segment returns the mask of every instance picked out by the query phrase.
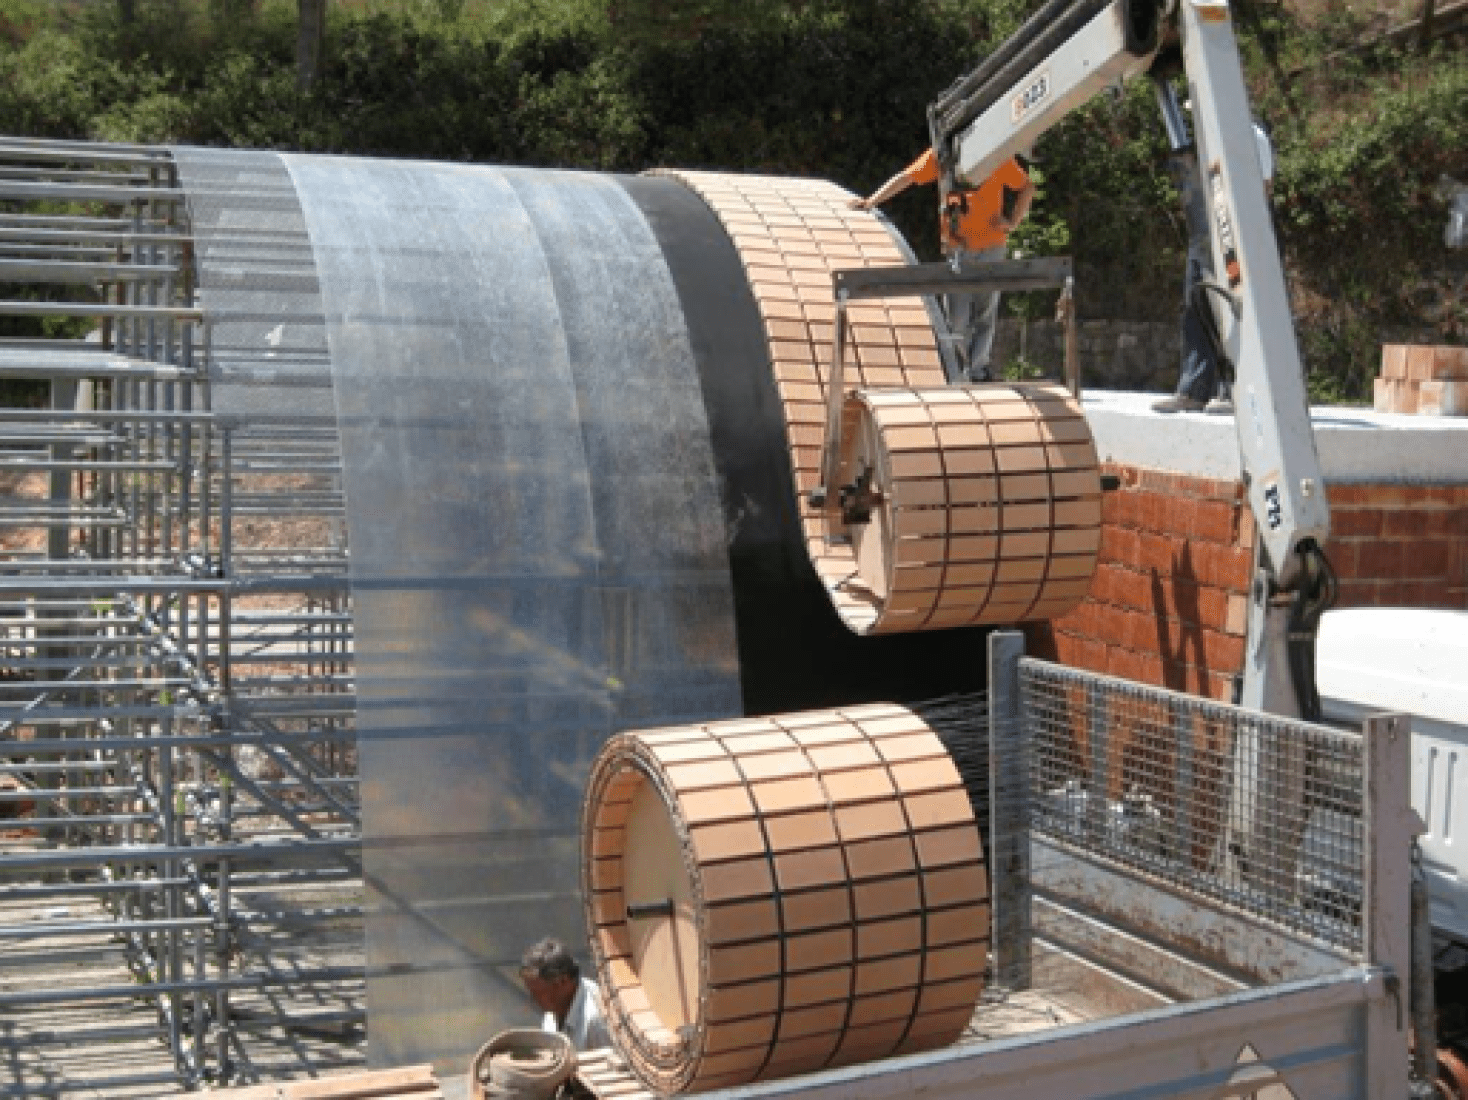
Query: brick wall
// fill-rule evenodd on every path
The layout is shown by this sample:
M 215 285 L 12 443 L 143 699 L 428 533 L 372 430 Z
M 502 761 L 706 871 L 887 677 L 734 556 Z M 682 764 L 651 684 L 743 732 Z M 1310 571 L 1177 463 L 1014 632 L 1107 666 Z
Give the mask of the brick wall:
M 1468 609 L 1468 486 L 1351 485 L 1329 487 L 1332 533 L 1326 552 L 1340 580 L 1339 607 L 1387 606 Z
M 1243 663 L 1246 596 L 1252 569 L 1253 519 L 1239 483 L 1111 464 L 1104 470 L 1121 478 L 1121 489 L 1105 494 L 1100 559 L 1088 599 L 1069 616 L 1029 629 L 1029 651 L 1069 665 L 1228 701 Z M 1349 485 L 1328 487 L 1333 528 L 1326 552 L 1340 579 L 1339 606 L 1402 606 L 1468 608 L 1468 486 Z

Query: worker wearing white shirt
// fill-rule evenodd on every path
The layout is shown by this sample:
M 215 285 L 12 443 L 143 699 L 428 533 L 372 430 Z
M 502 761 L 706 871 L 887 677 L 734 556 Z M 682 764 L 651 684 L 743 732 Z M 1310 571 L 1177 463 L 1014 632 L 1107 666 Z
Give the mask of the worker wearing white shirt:
M 579 966 L 565 946 L 553 939 L 545 939 L 531 947 L 522 958 L 521 980 L 534 1001 L 544 1012 L 542 1030 L 566 1035 L 578 1052 L 609 1047 L 611 1040 L 600 1002 L 599 990 L 594 982 L 581 976 Z

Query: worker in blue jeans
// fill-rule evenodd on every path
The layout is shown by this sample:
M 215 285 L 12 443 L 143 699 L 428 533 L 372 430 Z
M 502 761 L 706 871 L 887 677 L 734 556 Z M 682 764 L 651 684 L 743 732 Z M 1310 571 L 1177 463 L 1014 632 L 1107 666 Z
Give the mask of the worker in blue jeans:
M 1233 413 L 1233 406 L 1220 367 L 1214 341 L 1209 324 L 1200 311 L 1204 305 L 1195 289 L 1199 283 L 1214 280 L 1209 215 L 1194 151 L 1189 150 L 1172 154 L 1169 166 L 1181 198 L 1188 235 L 1188 246 L 1184 282 L 1184 302 L 1181 323 L 1182 359 L 1176 393 L 1156 403 L 1152 407 L 1157 412 L 1202 411 L 1221 414 Z M 1266 195 L 1271 193 L 1273 173 L 1273 152 L 1267 135 L 1256 123 L 1255 132 Z

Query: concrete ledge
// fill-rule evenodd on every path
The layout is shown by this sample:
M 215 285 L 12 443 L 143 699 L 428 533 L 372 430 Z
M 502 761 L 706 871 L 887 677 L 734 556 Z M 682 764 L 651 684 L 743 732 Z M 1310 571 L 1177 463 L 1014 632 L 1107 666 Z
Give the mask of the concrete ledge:
M 1334 484 L 1365 483 L 1468 484 L 1468 419 L 1379 413 L 1365 407 L 1328 406 L 1311 408 L 1316 445 L 1327 482 Z M 1240 469 L 1234 417 L 1199 413 L 1158 414 L 1150 407 L 1165 394 L 1086 390 L 1082 400 L 1102 461 L 1215 479 L 1239 479 Z

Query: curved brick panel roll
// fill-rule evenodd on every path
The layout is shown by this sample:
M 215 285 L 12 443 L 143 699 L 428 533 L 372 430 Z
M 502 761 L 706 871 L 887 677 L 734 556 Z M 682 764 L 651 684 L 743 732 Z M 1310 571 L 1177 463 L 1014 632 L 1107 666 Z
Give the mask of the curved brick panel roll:
M 644 1083 L 661 1092 L 698 1091 L 944 1046 L 962 1033 L 981 990 L 990 934 L 987 881 L 978 831 L 959 774 L 939 740 L 921 718 L 902 707 L 883 705 L 625 734 L 608 742 L 592 769 L 583 813 L 584 885 L 590 941 L 616 1045 Z
M 1055 618 L 1072 610 L 1087 596 L 1099 551 L 1101 514 L 1099 465 L 1090 429 L 1072 395 L 1058 386 L 992 384 L 920 390 L 859 390 L 846 398 L 841 485 L 863 479 L 873 489 L 869 521 L 837 528 L 851 543 L 836 543 L 816 560 L 842 616 L 858 632 L 882 633 Z
M 764 324 L 780 398 L 807 549 L 840 615 L 856 633 L 890 633 L 1051 618 L 1070 611 L 1087 595 L 1099 545 L 1100 489 L 1096 453 L 1079 407 L 1058 387 L 993 386 L 947 387 L 928 313 L 915 298 L 851 304 L 845 383 L 866 412 L 847 406 L 847 437 L 865 415 L 868 444 L 883 453 L 888 482 L 903 495 L 880 510 L 881 535 L 874 543 L 871 529 L 841 527 L 806 502 L 810 491 L 818 485 L 835 312 L 830 272 L 845 268 L 900 265 L 907 262 L 889 230 L 874 214 L 847 208 L 851 193 L 827 181 L 687 172 L 669 173 L 697 192 L 717 214 L 739 252 Z M 943 457 L 953 449 L 952 471 Z

